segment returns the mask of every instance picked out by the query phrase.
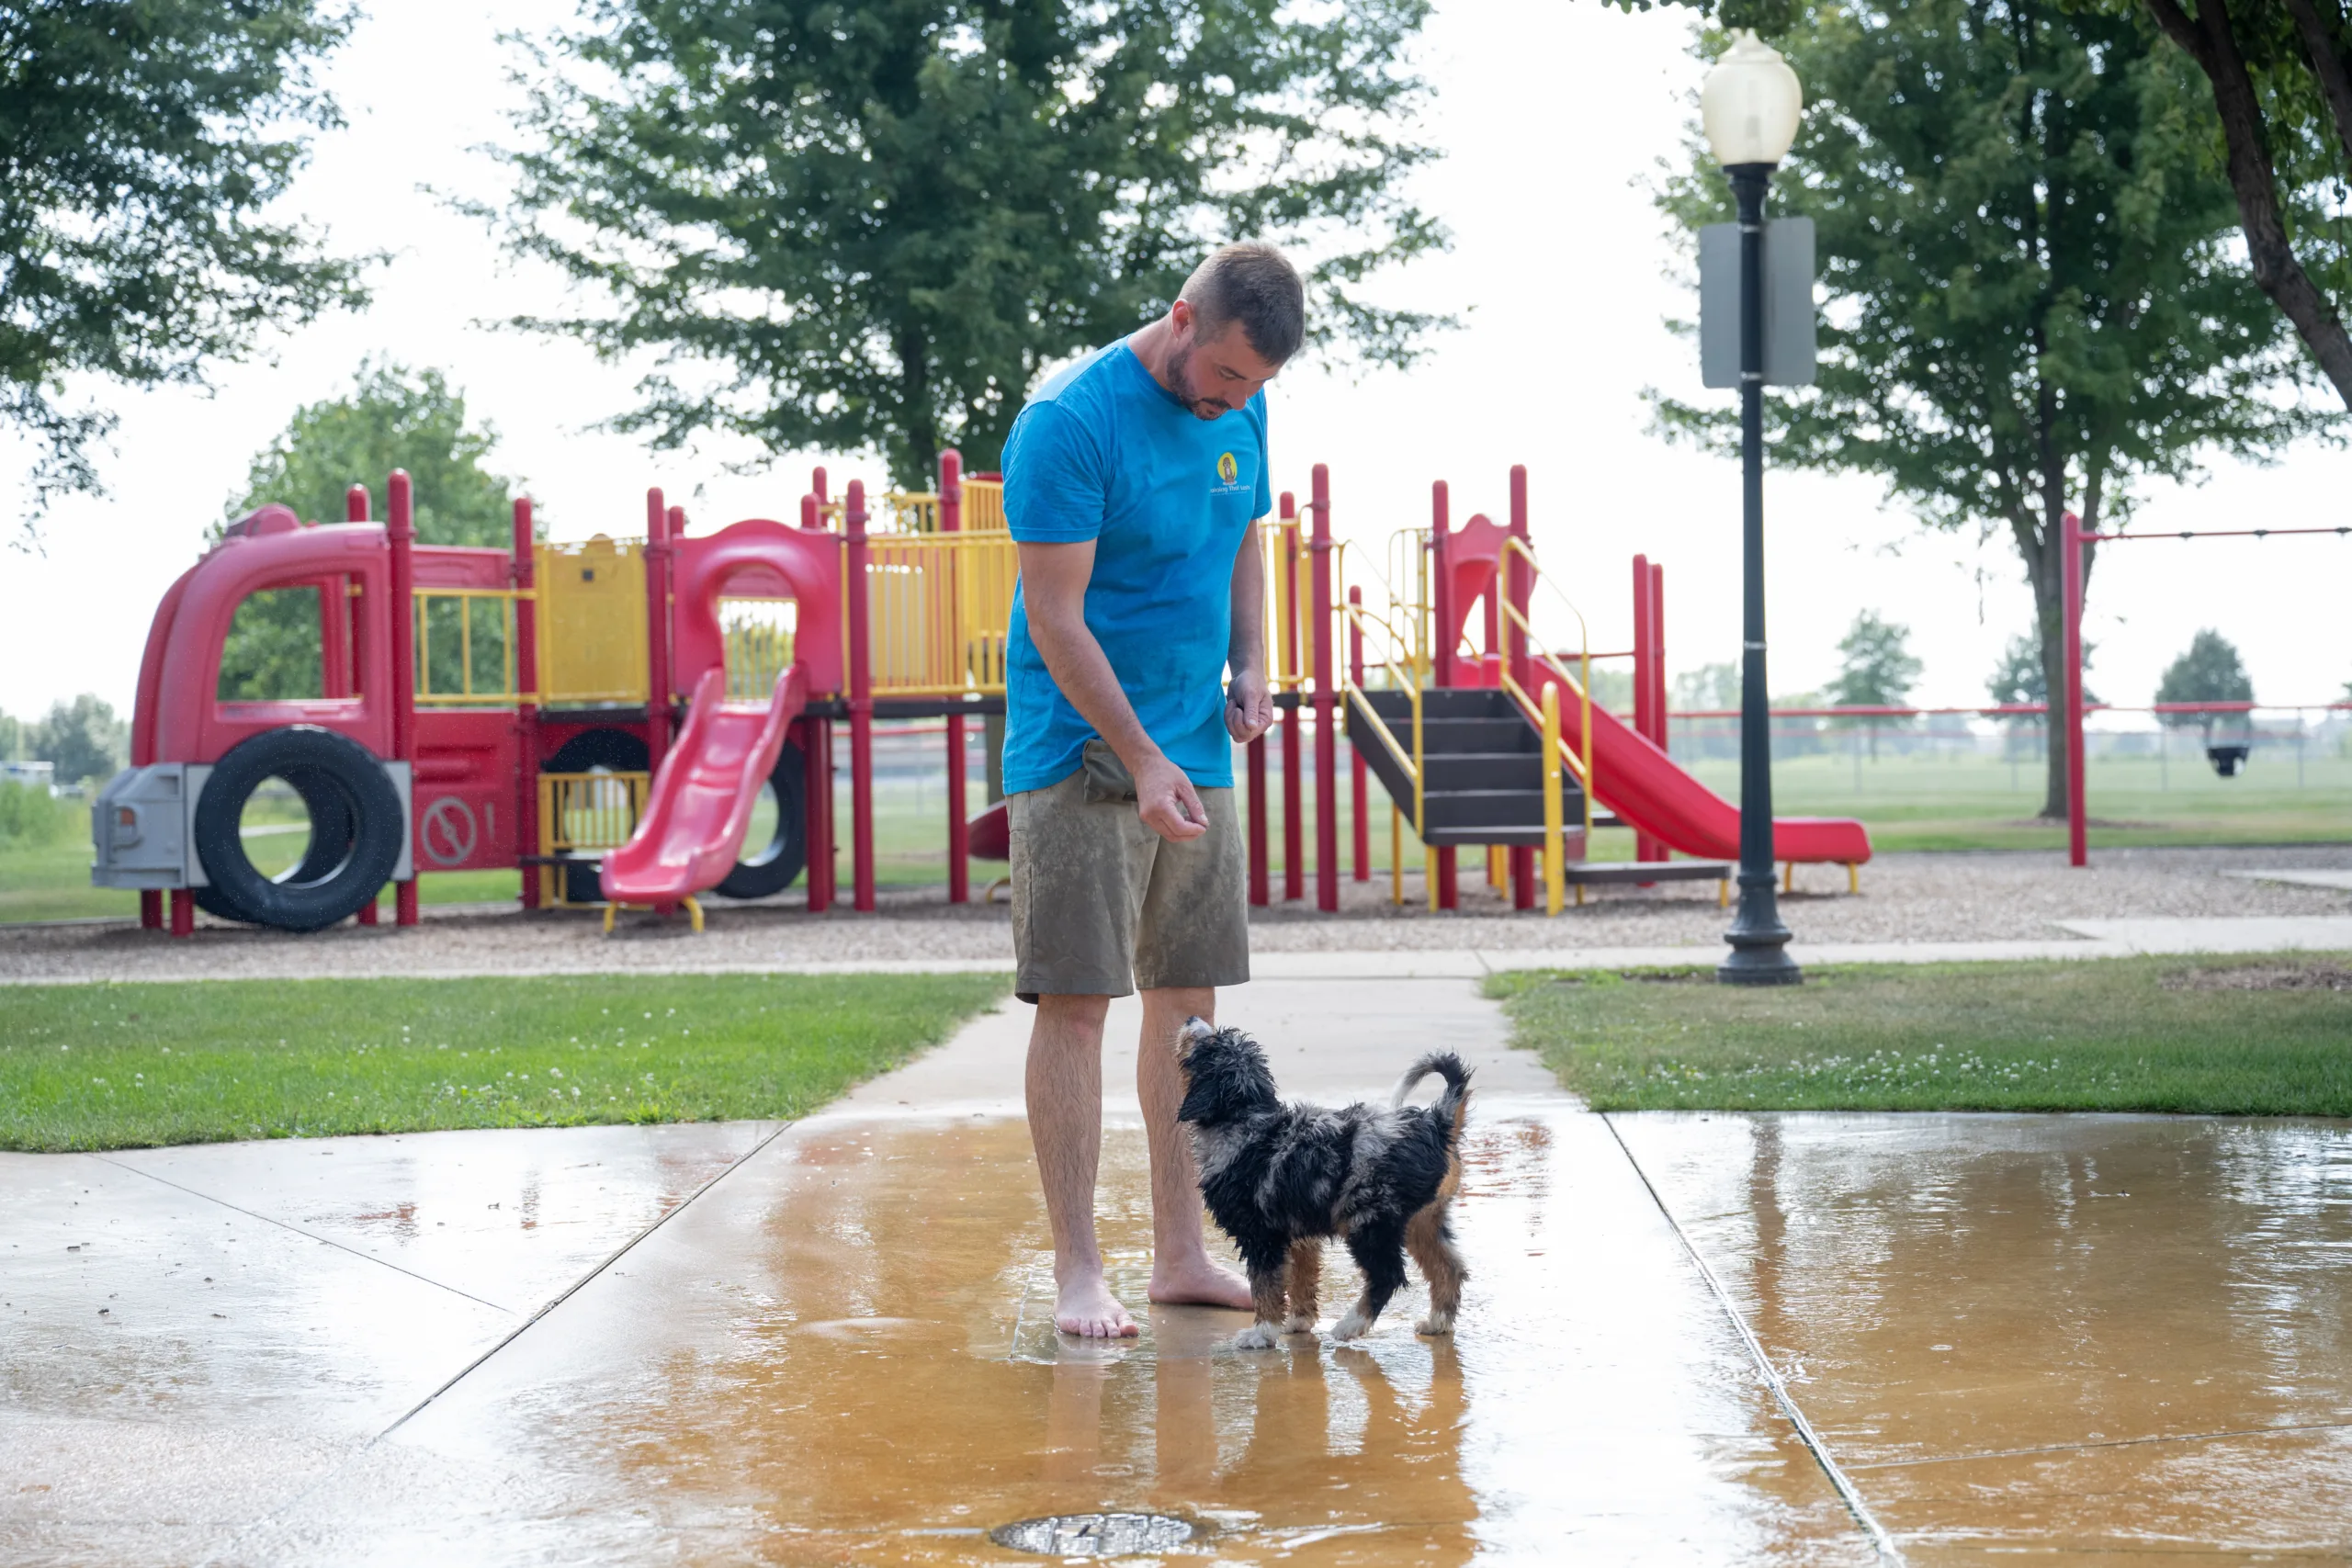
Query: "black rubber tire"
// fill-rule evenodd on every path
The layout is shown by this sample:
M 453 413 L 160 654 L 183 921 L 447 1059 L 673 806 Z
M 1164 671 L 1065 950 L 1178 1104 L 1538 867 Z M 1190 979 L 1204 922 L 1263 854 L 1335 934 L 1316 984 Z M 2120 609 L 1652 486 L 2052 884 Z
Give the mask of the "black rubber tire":
M 242 919 L 298 932 L 320 930 L 349 918 L 379 894 L 397 865 L 403 835 L 399 797 L 380 762 L 368 749 L 343 736 L 316 727 L 298 726 L 259 733 L 240 743 L 216 764 L 196 808 L 194 845 L 222 907 L 243 911 Z M 259 874 L 245 852 L 239 829 L 244 806 L 257 786 L 272 776 L 283 777 L 311 800 L 326 800 L 325 808 L 313 805 L 314 849 L 292 873 L 276 881 Z M 322 836 L 314 830 L 322 814 L 334 820 L 339 812 L 350 824 L 350 837 L 338 854 L 334 833 Z
M 300 863 L 270 880 L 305 885 L 318 882 L 349 856 L 356 834 L 351 807 L 340 788 L 315 769 L 296 768 L 281 775 L 303 801 L 311 822 L 311 837 Z M 197 907 L 219 918 L 251 923 L 265 923 L 254 910 L 229 894 L 220 884 L 212 884 L 190 889 Z
M 650 748 L 641 734 L 616 728 L 598 728 L 576 733 L 541 763 L 541 773 L 583 773 L 601 769 L 615 772 L 646 773 L 650 770 Z M 592 904 L 603 901 L 598 864 L 594 861 L 569 862 L 558 868 L 563 883 L 563 899 L 571 904 Z
M 751 899 L 772 896 L 785 891 L 804 873 L 807 858 L 805 755 L 799 747 L 788 741 L 782 746 L 767 784 L 776 804 L 775 830 L 770 842 L 761 847 L 746 844 L 744 855 L 714 891 L 731 899 Z

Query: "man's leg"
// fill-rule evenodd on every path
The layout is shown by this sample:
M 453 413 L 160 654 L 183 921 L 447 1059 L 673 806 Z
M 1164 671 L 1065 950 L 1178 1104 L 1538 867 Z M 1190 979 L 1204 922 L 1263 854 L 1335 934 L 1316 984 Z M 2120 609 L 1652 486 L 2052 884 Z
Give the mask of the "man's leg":
M 1143 1021 L 1137 1067 L 1137 1090 L 1145 1118 L 1150 1157 L 1155 1239 L 1153 1269 L 1148 1294 L 1154 1303 L 1208 1304 L 1247 1310 L 1253 1304 L 1250 1288 L 1244 1277 L 1211 1260 L 1204 1245 L 1197 1170 L 1186 1130 L 1175 1119 L 1185 1091 L 1176 1047 L 1177 1034 L 1188 1019 L 1197 1016 L 1214 1023 L 1216 994 L 1212 987 L 1166 987 L 1142 991 Z
M 1025 1070 L 1026 1110 L 1054 1240 L 1057 1291 L 1056 1323 L 1060 1330 L 1089 1337 L 1116 1337 L 1137 1334 L 1136 1324 L 1108 1290 L 1096 1234 L 1094 1210 L 1102 1128 L 1102 1039 L 1109 998 L 1103 995 L 1040 995 Z

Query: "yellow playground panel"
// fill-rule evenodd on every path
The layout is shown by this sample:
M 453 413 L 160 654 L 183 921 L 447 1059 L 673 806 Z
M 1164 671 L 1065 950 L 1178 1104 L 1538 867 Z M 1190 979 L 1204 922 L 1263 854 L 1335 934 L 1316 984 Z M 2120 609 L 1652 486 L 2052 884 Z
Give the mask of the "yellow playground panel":
M 899 696 L 959 696 L 971 692 L 998 693 L 1003 690 L 1005 649 L 1019 556 L 1008 534 L 989 535 L 877 535 L 870 537 L 868 568 L 870 675 L 874 692 Z
M 537 631 L 538 702 L 547 706 L 644 704 L 647 700 L 648 625 L 644 563 L 639 541 L 616 541 L 602 535 L 577 544 L 542 544 L 536 548 Z

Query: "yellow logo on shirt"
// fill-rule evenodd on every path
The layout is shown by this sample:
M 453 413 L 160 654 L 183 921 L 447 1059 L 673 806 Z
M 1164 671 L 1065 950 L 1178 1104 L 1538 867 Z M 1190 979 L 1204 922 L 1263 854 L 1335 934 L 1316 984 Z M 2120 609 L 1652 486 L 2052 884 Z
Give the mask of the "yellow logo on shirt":
M 1220 456 L 1217 464 L 1217 473 L 1222 482 L 1228 485 L 1234 484 L 1238 478 L 1238 463 L 1232 453 L 1227 452 Z

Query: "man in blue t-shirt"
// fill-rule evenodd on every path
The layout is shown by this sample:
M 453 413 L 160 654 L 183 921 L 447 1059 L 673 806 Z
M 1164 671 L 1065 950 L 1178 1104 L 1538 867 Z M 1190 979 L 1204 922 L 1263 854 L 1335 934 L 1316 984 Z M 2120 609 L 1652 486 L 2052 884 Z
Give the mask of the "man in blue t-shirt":
M 1245 851 L 1231 779 L 1231 744 L 1261 736 L 1273 717 L 1265 672 L 1260 520 L 1271 511 L 1263 389 L 1304 337 L 1304 289 L 1290 265 L 1270 245 L 1223 247 L 1193 273 L 1168 315 L 1054 376 L 1022 411 L 1005 446 L 1005 508 L 1021 562 L 1010 627 L 1003 781 L 1010 798 L 1016 991 L 1037 1007 L 1026 1072 L 1027 1108 L 1055 1243 L 1058 1328 L 1106 1338 L 1137 1332 L 1106 1283 L 1092 1216 L 1101 1134 L 1102 1039 L 1109 998 L 1141 988 L 1145 1011 L 1136 1080 L 1149 1141 L 1155 1236 L 1150 1300 L 1249 1308 L 1248 1283 L 1207 1256 L 1193 1154 L 1175 1116 L 1184 1092 L 1175 1041 L 1188 1017 L 1214 1018 L 1216 987 L 1249 979 Z

